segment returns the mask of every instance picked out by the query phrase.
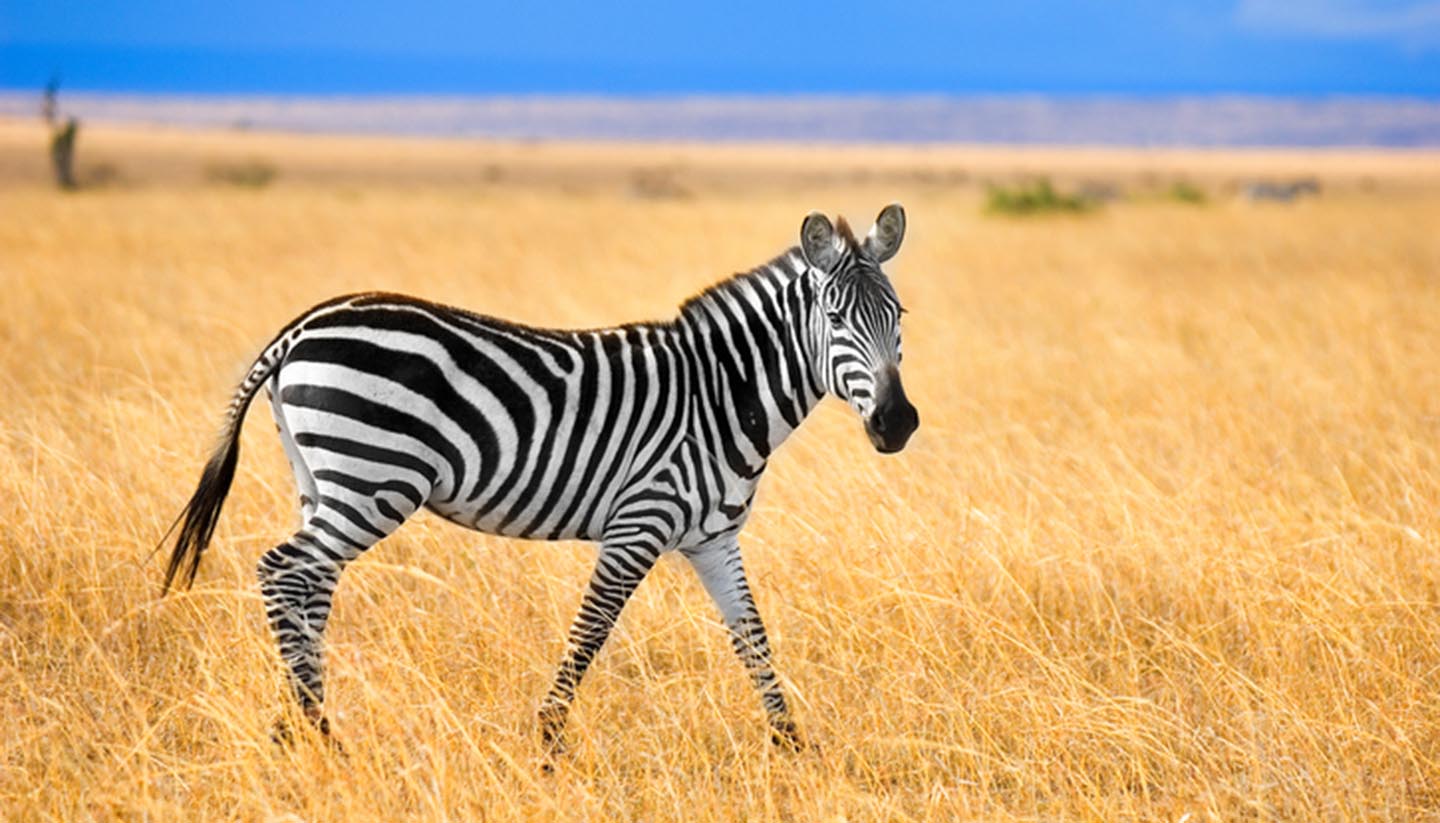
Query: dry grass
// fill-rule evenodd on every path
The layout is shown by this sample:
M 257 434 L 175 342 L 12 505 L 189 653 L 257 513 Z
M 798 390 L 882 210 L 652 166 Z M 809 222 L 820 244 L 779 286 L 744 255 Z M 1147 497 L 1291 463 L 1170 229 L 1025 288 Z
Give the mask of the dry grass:
M 875 178 L 859 172 L 863 151 L 835 152 L 854 173 L 795 188 L 686 183 L 686 200 L 638 199 L 619 176 L 582 185 L 381 180 L 297 177 L 284 139 L 231 137 L 237 153 L 277 164 L 278 182 L 263 191 L 146 178 L 113 150 L 128 184 L 66 195 L 42 187 L 13 125 L 0 148 L 0 588 L 0 810 L 13 819 L 1125 819 L 1410 819 L 1440 817 L 1440 223 L 1440 194 L 1418 160 L 1277 155 L 1276 165 L 1372 182 L 1292 206 L 1119 204 L 1091 216 L 1015 222 L 981 216 L 979 188 L 918 177 Z M 285 695 L 252 580 L 253 562 L 294 523 L 291 482 L 262 407 L 248 428 L 237 485 L 195 590 L 158 600 L 159 561 L 146 556 L 192 488 L 232 384 L 269 333 L 313 301 L 351 289 L 396 289 L 538 323 L 590 325 L 664 314 L 688 292 L 785 247 L 810 207 L 867 216 L 891 198 L 907 203 L 912 232 L 892 274 L 907 304 L 905 377 L 923 426 L 902 456 L 876 456 L 847 410 L 826 404 L 776 460 L 745 539 L 748 565 L 803 727 L 820 751 L 792 758 L 767 745 L 760 709 L 699 586 L 682 564 L 666 561 L 645 584 L 582 689 L 570 730 L 575 750 L 554 775 L 543 775 L 534 719 L 592 559 L 587 546 L 496 541 L 420 516 L 347 573 L 331 626 L 330 710 L 350 755 L 339 760 L 309 741 L 285 751 L 267 740 Z M 1207 155 L 1196 174 L 1243 174 L 1255 158 Z M 361 159 L 356 142 L 309 141 Z

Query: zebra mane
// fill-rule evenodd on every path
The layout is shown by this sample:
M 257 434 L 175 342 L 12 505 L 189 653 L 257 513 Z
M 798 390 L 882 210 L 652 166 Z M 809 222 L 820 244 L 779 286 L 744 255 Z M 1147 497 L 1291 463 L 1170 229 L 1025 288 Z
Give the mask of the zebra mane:
M 718 295 L 730 293 L 738 289 L 740 285 L 755 280 L 765 280 L 777 285 L 782 285 L 803 274 L 808 265 L 804 263 L 803 252 L 799 246 L 794 246 L 765 264 L 713 284 L 685 300 L 680 307 L 680 318 L 691 316 L 699 306 L 708 302 Z M 862 243 L 858 240 L 849 224 L 843 216 L 837 216 L 835 224 L 836 235 L 851 257 L 859 258 L 864 255 Z M 893 289 L 884 277 L 876 277 L 881 287 L 893 295 Z M 879 275 L 878 267 L 872 274 Z M 864 274 L 872 273 L 867 269 Z M 796 261 L 801 261 L 797 267 Z
M 556 328 L 544 327 L 502 318 L 412 296 L 380 291 L 350 294 L 316 305 L 310 312 L 341 304 L 359 308 L 375 305 L 405 305 L 522 335 L 562 337 L 577 333 L 624 331 L 638 329 L 671 329 L 719 295 L 735 292 L 744 284 L 759 280 L 778 288 L 804 274 L 807 269 L 800 246 L 794 246 L 764 264 L 712 284 L 681 302 L 677 315 L 667 319 L 644 319 L 603 326 Z M 845 237 L 853 244 L 855 240 L 842 218 L 840 224 Z
M 688 298 L 681 304 L 679 317 L 683 318 L 691 315 L 702 305 L 713 300 L 716 296 L 736 292 L 741 285 L 758 280 L 769 282 L 778 286 L 791 281 L 805 272 L 804 264 L 797 266 L 795 261 L 804 261 L 801 249 L 796 245 L 766 263 L 748 271 L 735 274 L 728 278 L 713 284 Z

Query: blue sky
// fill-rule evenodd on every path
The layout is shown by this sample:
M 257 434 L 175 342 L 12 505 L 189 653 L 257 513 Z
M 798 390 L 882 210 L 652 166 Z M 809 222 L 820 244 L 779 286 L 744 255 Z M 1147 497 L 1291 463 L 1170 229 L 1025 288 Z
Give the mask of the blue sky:
M 70 3 L 9 0 L 0 4 L 0 88 L 37 88 L 58 70 L 67 89 L 152 92 L 363 93 L 590 93 L 608 94 L 765 93 L 958 93 L 1138 94 L 1241 93 L 1294 95 L 1371 94 L 1440 97 L 1440 0 L 1084 0 L 883 3 L 834 0 L 823 4 L 741 0 L 722 4 L 553 2 L 496 4 L 411 0 L 405 3 L 255 0 L 227 4 L 110 0 Z

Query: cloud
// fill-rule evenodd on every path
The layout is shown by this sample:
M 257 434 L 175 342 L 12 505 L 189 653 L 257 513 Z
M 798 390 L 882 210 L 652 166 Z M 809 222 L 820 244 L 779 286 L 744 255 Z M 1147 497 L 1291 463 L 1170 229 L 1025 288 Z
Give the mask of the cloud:
M 1432 48 L 1440 45 L 1440 0 L 1240 0 L 1235 15 L 1236 22 L 1243 28 L 1273 33 L 1333 39 L 1392 41 L 1410 48 Z

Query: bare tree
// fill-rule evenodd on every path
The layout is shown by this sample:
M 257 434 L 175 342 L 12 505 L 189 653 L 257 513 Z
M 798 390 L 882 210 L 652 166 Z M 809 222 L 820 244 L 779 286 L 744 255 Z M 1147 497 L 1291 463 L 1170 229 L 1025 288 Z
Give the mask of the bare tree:
M 43 93 L 41 113 L 45 123 L 53 128 L 58 116 L 58 90 L 60 82 L 59 74 L 52 76 L 45 88 Z
M 75 189 L 77 185 L 74 175 L 74 150 L 79 127 L 78 119 L 72 116 L 60 122 L 58 101 L 59 75 L 54 75 L 46 86 L 42 98 L 41 114 L 46 124 L 51 128 L 50 153 L 57 184 L 63 189 L 70 190 Z

